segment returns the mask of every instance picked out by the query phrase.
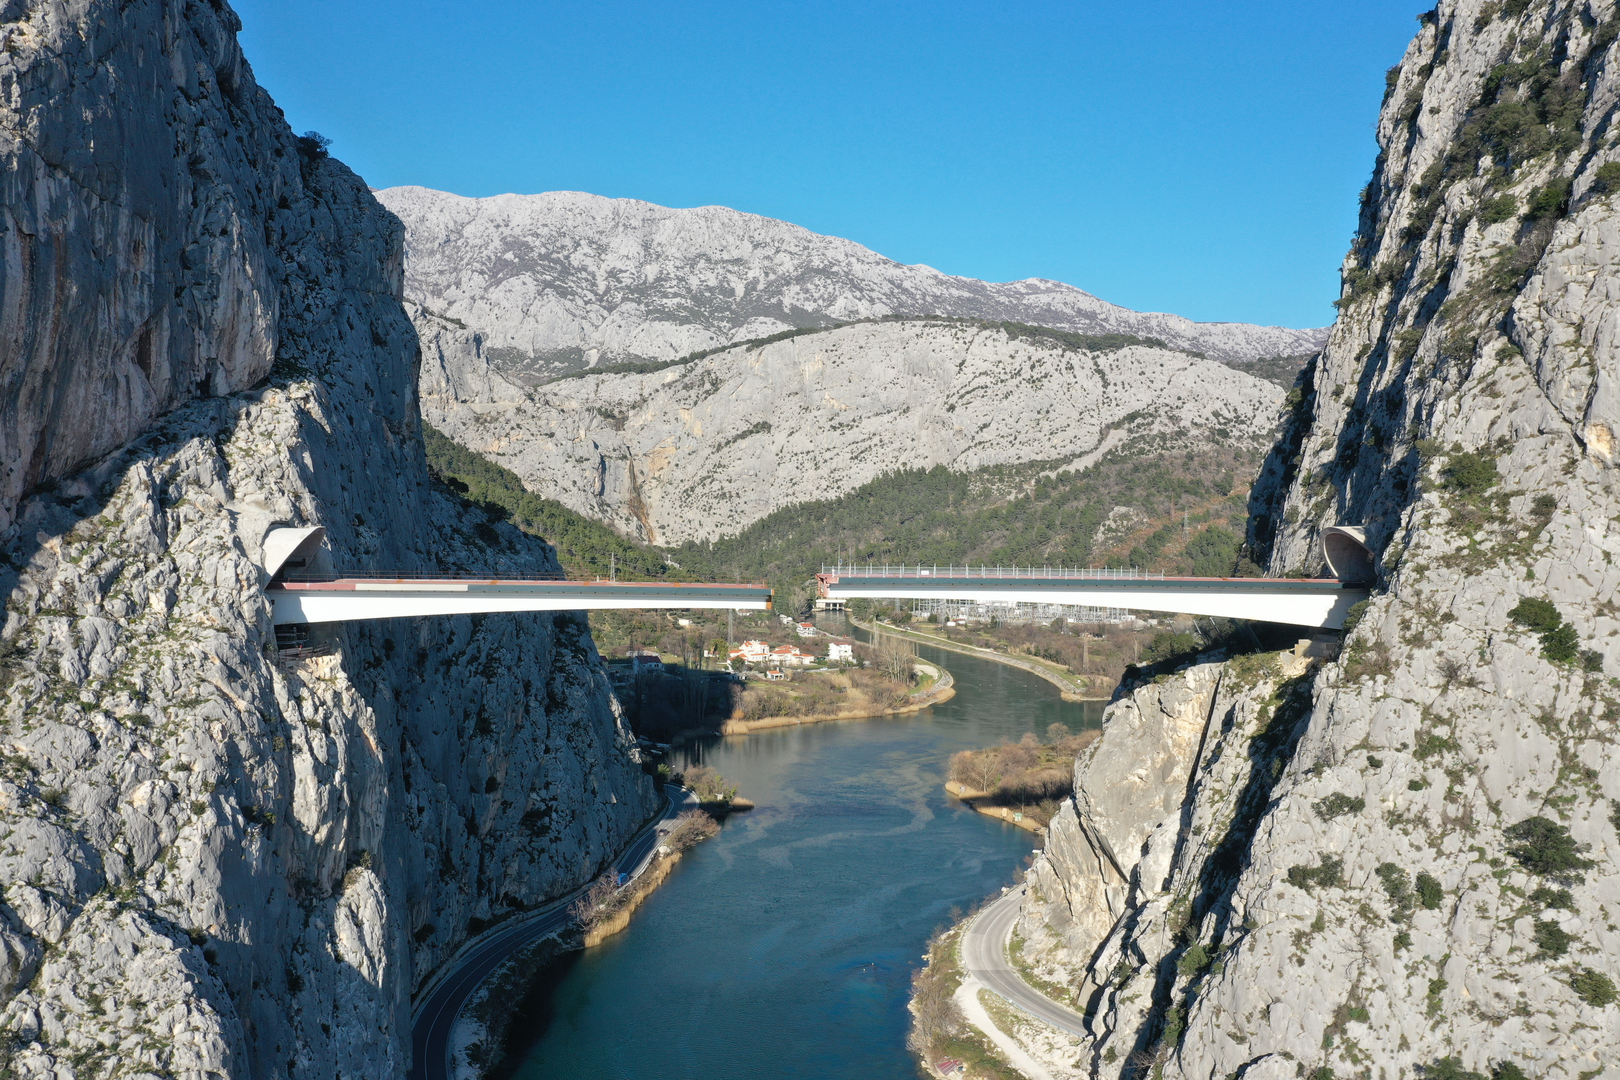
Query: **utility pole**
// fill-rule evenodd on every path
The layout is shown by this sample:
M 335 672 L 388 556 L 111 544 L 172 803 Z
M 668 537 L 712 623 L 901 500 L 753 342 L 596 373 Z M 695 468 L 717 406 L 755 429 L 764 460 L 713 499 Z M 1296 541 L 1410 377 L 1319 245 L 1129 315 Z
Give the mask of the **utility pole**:
M 610 580 L 616 583 L 616 553 L 610 552 Z

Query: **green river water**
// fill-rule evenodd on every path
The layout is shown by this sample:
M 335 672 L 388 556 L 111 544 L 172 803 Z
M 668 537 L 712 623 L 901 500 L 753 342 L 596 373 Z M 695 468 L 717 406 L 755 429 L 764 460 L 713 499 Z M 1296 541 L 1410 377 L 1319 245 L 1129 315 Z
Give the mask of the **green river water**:
M 932 931 L 1008 882 L 1038 842 L 1034 835 L 965 809 L 942 792 L 949 756 L 1064 723 L 1075 731 L 1100 724 L 1102 703 L 1064 703 L 1054 687 L 1028 673 L 992 662 L 921 647 L 921 657 L 950 668 L 958 691 L 952 700 L 912 715 L 788 727 L 690 745 L 676 765 L 706 762 L 736 784 L 758 809 L 730 817 L 719 836 L 690 851 L 622 933 L 587 953 L 569 954 L 550 965 L 516 1007 L 516 1077 L 592 1080 L 718 1080 L 915 1078 L 919 1069 L 905 1046 L 909 981 Z

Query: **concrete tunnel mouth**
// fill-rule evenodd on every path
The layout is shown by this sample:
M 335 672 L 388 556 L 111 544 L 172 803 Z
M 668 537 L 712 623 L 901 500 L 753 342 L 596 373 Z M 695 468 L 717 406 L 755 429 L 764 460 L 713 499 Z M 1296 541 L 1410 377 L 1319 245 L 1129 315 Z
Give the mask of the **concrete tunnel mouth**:
M 1323 551 L 1330 570 L 1335 577 L 1344 582 L 1365 583 L 1375 581 L 1377 575 L 1376 558 L 1366 543 L 1364 526 L 1336 525 L 1325 528 L 1322 535 Z

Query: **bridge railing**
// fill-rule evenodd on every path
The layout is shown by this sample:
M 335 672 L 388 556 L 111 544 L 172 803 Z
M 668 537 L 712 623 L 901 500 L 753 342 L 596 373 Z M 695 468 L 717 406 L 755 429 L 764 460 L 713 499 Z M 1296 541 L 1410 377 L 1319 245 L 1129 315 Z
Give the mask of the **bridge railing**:
M 952 578 L 1011 579 L 1132 580 L 1164 580 L 1164 573 L 1130 568 L 1091 567 L 1085 568 L 1019 566 L 1007 567 L 980 565 L 975 566 L 933 565 L 846 564 L 822 565 L 821 575 L 828 577 Z
M 396 570 L 344 570 L 329 574 L 324 574 L 295 570 L 281 572 L 277 580 L 298 583 L 314 583 L 338 580 L 403 580 L 484 581 L 539 582 L 568 580 L 563 572 L 525 572 L 519 573 L 476 571 Z

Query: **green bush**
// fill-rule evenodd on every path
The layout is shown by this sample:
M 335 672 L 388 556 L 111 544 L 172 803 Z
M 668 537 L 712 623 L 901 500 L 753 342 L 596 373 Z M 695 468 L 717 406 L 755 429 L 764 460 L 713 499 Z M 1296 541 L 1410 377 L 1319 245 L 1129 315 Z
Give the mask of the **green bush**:
M 1529 894 L 1529 900 L 1533 903 L 1539 904 L 1542 908 L 1558 908 L 1570 911 L 1576 911 L 1572 893 L 1569 889 L 1565 888 L 1554 889 L 1547 886 L 1539 886 Z
M 1620 162 L 1608 162 L 1598 167 L 1596 171 L 1590 189 L 1595 194 L 1607 194 L 1620 188 Z
M 1491 1075 L 1492 1080 L 1529 1080 L 1516 1063 L 1509 1061 L 1503 1061 L 1493 1064 Z
M 1571 181 L 1567 178 L 1555 178 L 1532 194 L 1527 209 L 1527 216 L 1532 219 L 1553 218 L 1562 216 L 1568 208 L 1571 186 Z
M 1447 488 L 1465 496 L 1474 496 L 1482 494 L 1496 484 L 1500 478 L 1494 458 L 1484 453 L 1463 451 L 1451 455 L 1444 470 L 1445 484 Z
M 1516 197 L 1510 194 L 1504 193 L 1482 203 L 1479 210 L 1479 217 L 1484 224 L 1494 224 L 1509 220 L 1515 217 L 1518 212 L 1518 205 Z
M 1542 956 L 1560 957 L 1566 954 L 1575 939 L 1572 935 L 1562 930 L 1556 922 L 1539 920 L 1535 922 L 1534 939 Z
M 1509 617 L 1515 622 L 1538 634 L 1542 643 L 1541 656 L 1556 663 L 1571 663 L 1580 658 L 1584 665 L 1595 662 L 1596 670 L 1601 670 L 1602 654 L 1594 650 L 1587 650 L 1595 655 L 1595 660 L 1589 660 L 1579 648 L 1578 633 L 1572 624 L 1566 623 L 1551 602 L 1542 598 L 1524 597 L 1509 613 Z
M 1313 868 L 1300 865 L 1292 866 L 1286 875 L 1289 883 L 1310 892 L 1315 886 L 1334 887 L 1341 887 L 1343 883 L 1343 860 L 1336 856 L 1323 856 L 1319 866 Z
M 1531 873 L 1548 876 L 1572 876 L 1579 880 L 1580 872 L 1595 866 L 1593 862 L 1580 856 L 1578 846 L 1567 828 L 1538 814 L 1509 827 L 1504 834 L 1512 843 L 1507 852 Z
M 1323 820 L 1329 820 L 1348 813 L 1360 814 L 1365 808 L 1365 799 L 1359 796 L 1351 797 L 1341 792 L 1336 792 L 1314 803 L 1314 811 Z
M 1211 958 L 1208 952 L 1201 943 L 1195 943 L 1185 950 L 1177 964 L 1178 970 L 1182 976 L 1187 977 L 1195 976 L 1209 964 Z
M 1422 1072 L 1424 1080 L 1489 1080 L 1484 1075 L 1478 1072 L 1464 1069 L 1460 1059 L 1449 1056 L 1437 1061 Z
M 1409 914 L 1413 906 L 1413 899 L 1410 886 L 1410 875 L 1405 869 L 1392 862 L 1384 862 L 1374 870 L 1391 901 L 1395 917 L 1404 920 Z
M 1571 978 L 1571 987 L 1584 1002 L 1594 1007 L 1603 1008 L 1614 1002 L 1620 995 L 1613 980 L 1604 974 L 1590 969 L 1584 968 Z
M 1526 628 L 1539 633 L 1554 629 L 1561 625 L 1563 620 L 1553 604 L 1545 599 L 1525 597 L 1508 613 L 1510 619 Z
M 1544 658 L 1557 663 L 1573 663 L 1580 655 L 1578 633 L 1573 625 L 1567 623 L 1541 635 L 1542 646 L 1541 654 Z M 1601 654 L 1599 654 L 1599 666 L 1601 666 Z
M 1398 952 L 1411 947 L 1412 943 L 1410 932 L 1404 930 L 1399 932 L 1394 936 L 1393 943 L 1394 951 Z
M 1415 882 L 1416 892 L 1422 907 L 1428 910 L 1438 909 L 1443 899 L 1443 890 L 1439 880 L 1426 872 L 1422 872 L 1417 875 Z

